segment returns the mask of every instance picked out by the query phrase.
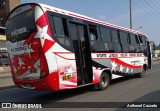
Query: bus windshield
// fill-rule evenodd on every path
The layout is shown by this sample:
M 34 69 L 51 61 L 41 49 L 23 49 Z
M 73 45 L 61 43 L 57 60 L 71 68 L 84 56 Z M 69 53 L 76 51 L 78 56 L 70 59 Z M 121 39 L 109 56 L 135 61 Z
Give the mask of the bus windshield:
M 6 29 L 6 34 L 7 40 L 12 42 L 12 43 L 27 39 L 31 33 L 35 32 L 36 31 L 36 27 L 34 13 L 34 9 L 31 9 L 27 10 L 11 18 L 7 21 L 6 27 L 7 31 Z

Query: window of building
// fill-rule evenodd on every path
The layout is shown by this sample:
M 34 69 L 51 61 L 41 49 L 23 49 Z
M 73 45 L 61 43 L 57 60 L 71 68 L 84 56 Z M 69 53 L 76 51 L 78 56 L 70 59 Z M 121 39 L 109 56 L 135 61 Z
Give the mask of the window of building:
M 1 50 L 7 47 L 6 44 L 6 42 L 4 41 L 0 41 L 0 50 Z
M 5 35 L 5 29 L 4 28 L 0 28 L 0 35 Z
M 0 8 L 5 6 L 5 0 L 0 0 Z

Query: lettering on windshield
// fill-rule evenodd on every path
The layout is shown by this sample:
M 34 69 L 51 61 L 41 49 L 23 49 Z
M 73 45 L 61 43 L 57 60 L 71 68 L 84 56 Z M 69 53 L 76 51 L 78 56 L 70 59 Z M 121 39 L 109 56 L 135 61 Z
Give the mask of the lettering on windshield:
M 11 32 L 11 36 L 16 36 L 23 33 L 27 32 L 27 31 L 26 27 L 22 27 L 24 28 L 15 29 L 15 30 Z

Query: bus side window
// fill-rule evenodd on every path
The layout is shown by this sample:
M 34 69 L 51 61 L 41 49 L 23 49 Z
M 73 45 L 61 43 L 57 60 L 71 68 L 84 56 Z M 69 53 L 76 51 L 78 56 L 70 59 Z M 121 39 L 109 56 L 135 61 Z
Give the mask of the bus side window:
M 146 55 L 147 52 L 146 51 L 147 49 L 145 36 L 143 36 L 139 35 L 140 45 L 141 43 L 141 48 L 142 52 Z
M 138 53 L 142 52 L 141 45 L 141 43 L 139 39 L 138 35 L 135 35 L 136 40 L 137 44 L 136 50 L 138 51 L 136 52 L 140 52 Z
M 119 31 L 112 29 L 114 30 L 111 30 L 112 37 L 112 41 L 114 49 L 114 52 L 122 52 L 122 51 L 119 39 L 118 32 Z
M 136 35 L 135 35 L 131 33 L 130 34 L 130 52 L 137 53 L 135 52 L 139 52 L 137 40 L 138 38 L 136 40 Z
M 65 18 L 62 18 L 53 16 L 54 28 L 55 29 L 54 34 L 58 37 L 69 37 L 68 29 L 67 24 L 67 22 Z
M 123 52 L 125 53 L 129 52 L 129 47 L 128 49 L 129 45 L 128 36 L 126 35 L 129 35 L 125 32 L 120 31 L 120 39 L 122 47 Z
M 105 52 L 106 51 L 103 43 L 101 40 L 100 31 L 100 27 L 96 26 L 98 27 L 91 25 L 89 25 L 89 34 L 91 46 L 91 51 L 94 52 Z
M 144 52 L 144 49 L 142 40 L 142 36 L 140 35 L 138 36 L 140 44 L 141 52 Z
M 103 44 L 104 42 L 105 51 L 109 52 L 113 52 L 113 46 L 112 42 L 111 37 L 110 29 L 101 27 L 100 29 L 100 33 Z
M 97 29 L 96 26 L 92 25 L 89 25 L 89 32 L 91 43 L 92 44 L 94 44 L 94 41 L 97 41 L 98 39 Z
M 148 53 L 147 48 L 147 41 L 145 36 L 142 36 L 142 41 L 144 52 L 143 50 L 144 54 L 145 55 L 147 56 Z

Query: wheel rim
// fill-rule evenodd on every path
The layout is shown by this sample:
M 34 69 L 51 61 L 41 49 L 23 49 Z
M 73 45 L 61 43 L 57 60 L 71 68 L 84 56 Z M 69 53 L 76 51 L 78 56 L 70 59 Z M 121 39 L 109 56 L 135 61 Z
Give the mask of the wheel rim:
M 102 76 L 101 81 L 101 85 L 104 87 L 108 85 L 107 77 L 106 76 Z

